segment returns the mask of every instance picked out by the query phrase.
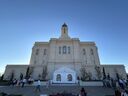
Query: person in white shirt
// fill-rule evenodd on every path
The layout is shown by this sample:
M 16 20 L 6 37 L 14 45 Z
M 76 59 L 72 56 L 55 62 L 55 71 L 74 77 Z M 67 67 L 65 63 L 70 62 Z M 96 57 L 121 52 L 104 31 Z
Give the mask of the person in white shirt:
M 128 96 L 128 95 L 125 91 L 124 89 L 121 93 L 121 96 Z
M 34 91 L 40 91 L 38 92 L 42 91 L 40 89 L 41 83 L 39 79 L 36 84 L 38 84 L 36 86 L 36 90 Z
M 22 87 L 23 89 L 25 82 L 26 84 L 26 79 L 24 78 L 22 82 Z

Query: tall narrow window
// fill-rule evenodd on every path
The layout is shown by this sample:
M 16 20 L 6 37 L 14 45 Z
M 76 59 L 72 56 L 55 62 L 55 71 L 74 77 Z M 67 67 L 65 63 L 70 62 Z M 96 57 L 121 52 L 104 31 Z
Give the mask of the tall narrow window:
M 93 49 L 89 50 L 91 51 L 91 55 L 95 54 L 93 53 Z
M 66 46 L 63 46 L 63 54 L 66 54 Z
M 61 47 L 59 47 L 59 54 L 61 54 Z
M 46 55 L 46 49 L 44 49 L 44 55 Z
M 86 50 L 84 48 L 83 50 L 83 55 L 87 54 L 86 53 Z
M 38 55 L 39 53 L 39 49 L 36 49 L 36 53 L 34 54 Z
M 69 46 L 68 49 L 68 54 L 70 54 L 70 50 L 71 51 Z

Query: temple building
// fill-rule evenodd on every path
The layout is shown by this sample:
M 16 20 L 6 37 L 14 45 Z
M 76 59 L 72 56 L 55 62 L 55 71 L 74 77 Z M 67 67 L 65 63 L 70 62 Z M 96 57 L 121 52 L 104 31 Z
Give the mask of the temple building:
M 126 73 L 125 68 L 123 64 L 100 64 L 100 59 L 98 53 L 98 49 L 95 43 L 96 42 L 82 42 L 78 39 L 80 38 L 71 38 L 68 34 L 68 26 L 64 23 L 61 28 L 61 34 L 59 38 L 52 38 L 47 42 L 35 42 L 34 47 L 33 45 L 30 61 L 30 63 L 25 65 L 26 64 L 22 65 L 16 64 L 18 65 L 8 64 L 6 67 L 4 75 L 4 79 L 9 80 L 13 74 L 13 78 L 19 79 L 22 73 L 23 77 L 27 77 L 36 79 L 47 80 L 51 80 L 53 84 L 54 83 L 77 83 L 77 79 L 79 78 L 85 80 L 101 80 L 108 75 L 112 78 L 114 79 L 118 79 L 117 76 L 117 74 L 119 78 L 126 78 Z

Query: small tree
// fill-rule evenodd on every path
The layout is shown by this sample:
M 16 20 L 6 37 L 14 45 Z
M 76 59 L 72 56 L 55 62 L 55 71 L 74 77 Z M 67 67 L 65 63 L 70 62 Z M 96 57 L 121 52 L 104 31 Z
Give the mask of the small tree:
M 3 73 L 2 76 L 0 78 L 1 81 L 3 81 L 4 75 Z
M 119 80 L 121 77 L 117 69 L 115 68 L 114 70 L 116 75 L 116 79 Z
M 97 77 L 100 81 L 102 77 L 100 66 L 99 68 L 99 66 L 95 66 L 95 69 L 97 73 Z
M 88 72 L 88 77 L 90 81 L 92 78 L 92 73 L 90 72 Z
M 30 68 L 29 71 L 29 76 L 32 75 L 34 67 L 32 66 L 30 67 L 28 68 Z
M 12 71 L 10 76 L 10 80 L 11 82 L 14 78 L 14 71 Z
M 92 73 L 91 75 L 89 71 L 89 74 L 86 70 L 86 66 L 84 65 L 83 64 L 80 70 L 81 74 L 81 80 L 84 81 L 91 79 L 91 77 Z
M 20 74 L 20 80 L 24 79 L 23 78 L 23 74 L 21 72 Z
M 29 76 L 29 71 L 30 69 L 28 65 L 26 72 L 26 74 L 25 78 L 28 79 L 30 75 Z
M 39 79 L 41 79 L 41 75 L 39 73 L 38 78 Z
M 103 79 L 106 79 L 106 75 L 104 67 L 103 68 Z
M 46 78 L 48 74 L 47 65 L 44 65 L 43 67 L 42 76 L 42 80 L 46 80 Z
M 110 74 L 108 72 L 107 77 L 107 79 L 111 80 L 110 79 Z
M 116 77 L 118 81 L 120 78 L 118 73 L 116 73 Z

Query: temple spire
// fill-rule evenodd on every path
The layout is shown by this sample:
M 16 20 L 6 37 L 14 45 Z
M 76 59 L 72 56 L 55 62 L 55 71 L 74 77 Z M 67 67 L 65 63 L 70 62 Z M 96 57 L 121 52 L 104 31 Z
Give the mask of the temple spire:
M 70 38 L 68 35 L 68 27 L 66 23 L 64 23 L 61 28 L 61 37 L 59 37 L 65 39 L 63 38 L 67 39 L 65 38 Z

